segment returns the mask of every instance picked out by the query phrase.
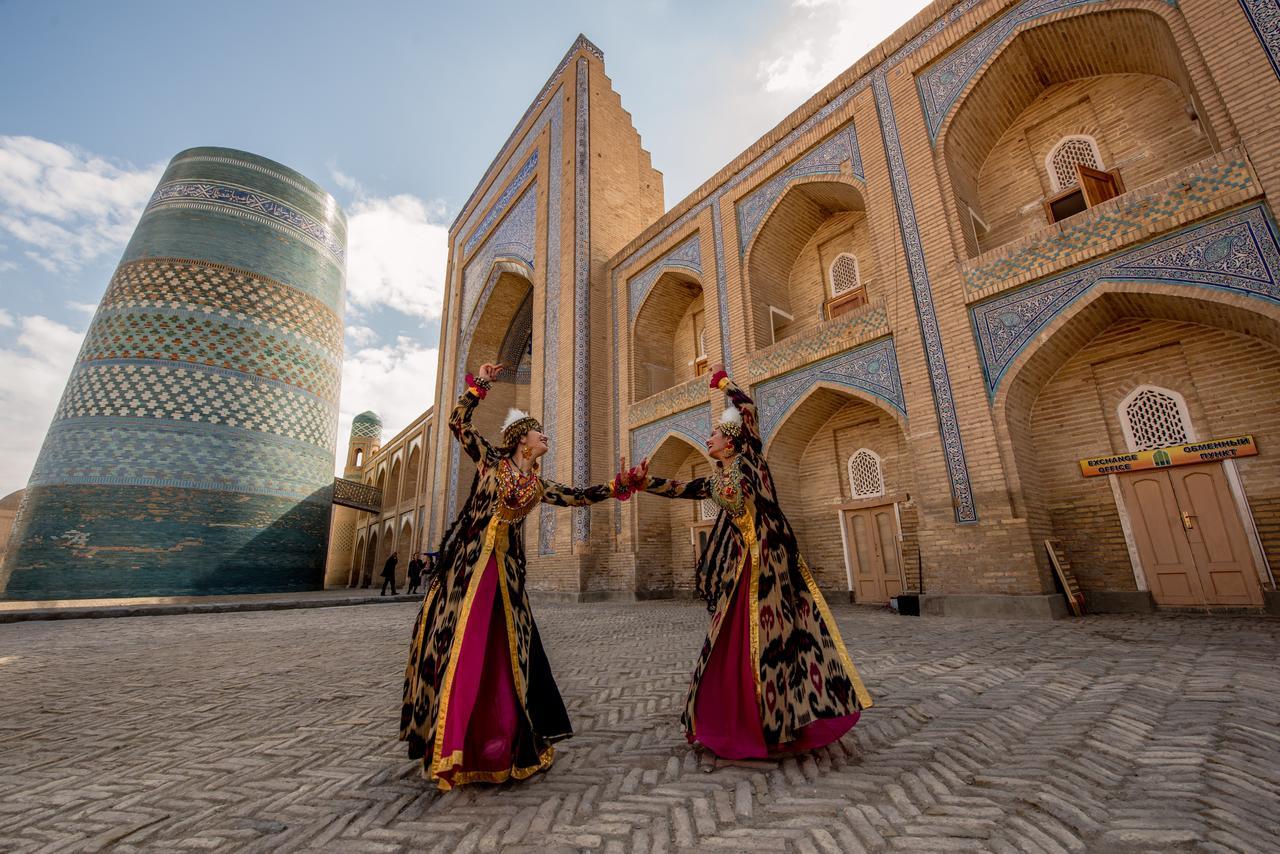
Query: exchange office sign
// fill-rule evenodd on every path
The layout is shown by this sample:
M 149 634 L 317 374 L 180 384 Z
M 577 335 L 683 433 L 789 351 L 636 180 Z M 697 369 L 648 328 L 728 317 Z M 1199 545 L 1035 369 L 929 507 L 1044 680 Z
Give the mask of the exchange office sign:
M 1089 477 L 1191 464 L 1258 455 L 1258 450 L 1252 434 L 1236 437 L 1224 438 L 1103 457 L 1080 459 L 1079 464 L 1084 476 Z

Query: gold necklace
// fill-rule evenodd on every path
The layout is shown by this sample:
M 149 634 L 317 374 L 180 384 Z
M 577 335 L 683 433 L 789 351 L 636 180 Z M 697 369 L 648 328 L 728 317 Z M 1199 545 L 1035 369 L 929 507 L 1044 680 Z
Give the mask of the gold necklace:
M 727 467 L 721 466 L 713 477 L 713 499 L 733 516 L 740 516 L 745 508 L 745 500 L 742 487 L 743 476 L 740 465 L 741 455 L 735 455 L 732 461 Z
M 523 518 L 536 503 L 541 500 L 541 482 L 536 472 L 523 473 L 509 458 L 504 458 L 498 467 L 498 495 L 499 499 L 497 513 L 504 521 L 516 521 Z

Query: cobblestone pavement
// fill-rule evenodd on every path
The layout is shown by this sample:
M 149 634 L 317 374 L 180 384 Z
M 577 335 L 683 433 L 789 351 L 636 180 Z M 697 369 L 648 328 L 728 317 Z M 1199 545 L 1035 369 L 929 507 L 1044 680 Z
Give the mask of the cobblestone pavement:
M 537 609 L 551 659 L 579 735 L 562 747 L 551 773 L 520 784 L 436 794 L 395 740 L 403 658 L 415 607 L 407 604 L 274 612 L 0 625 L 0 851 L 229 849 L 371 851 L 424 850 L 782 851 L 1276 851 L 1280 834 L 1280 621 L 1258 617 L 1099 617 L 1047 624 L 902 617 L 835 605 L 842 631 L 878 703 L 843 742 L 813 754 L 776 762 L 722 764 L 706 773 L 684 741 L 677 722 L 688 676 L 701 640 L 706 614 L 694 603 L 543 605 Z

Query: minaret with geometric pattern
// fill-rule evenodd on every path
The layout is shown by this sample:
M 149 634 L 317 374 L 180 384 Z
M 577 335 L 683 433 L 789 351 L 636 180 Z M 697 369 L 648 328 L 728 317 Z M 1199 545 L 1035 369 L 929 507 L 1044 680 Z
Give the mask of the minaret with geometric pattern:
M 250 153 L 220 148 L 195 148 L 174 156 L 153 194 L 97 309 L 34 468 L 0 580 L 5 599 L 48 599 L 316 590 L 322 584 L 329 523 L 342 358 L 347 220 L 332 196 L 292 169 Z

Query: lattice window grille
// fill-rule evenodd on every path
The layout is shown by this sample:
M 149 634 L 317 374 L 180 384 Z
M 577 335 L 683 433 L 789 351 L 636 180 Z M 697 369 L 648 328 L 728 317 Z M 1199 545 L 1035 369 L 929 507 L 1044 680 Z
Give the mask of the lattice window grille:
M 1061 140 L 1053 149 L 1047 159 L 1047 168 L 1054 186 L 1055 192 L 1077 185 L 1078 181 L 1077 165 L 1099 170 L 1103 168 L 1100 154 L 1095 140 L 1088 136 L 1070 136 Z
M 1185 401 L 1177 392 L 1149 386 L 1145 386 L 1134 391 L 1120 405 L 1120 419 L 1124 429 L 1126 442 L 1130 451 L 1140 451 L 1192 442 L 1194 438 Z
M 714 499 L 708 498 L 700 501 L 699 506 L 699 516 L 702 521 L 714 520 L 718 515 L 720 507 Z
M 697 339 L 697 350 L 696 357 L 701 358 L 706 357 L 705 339 L 705 327 L 699 331 Z
M 831 294 L 834 299 L 856 291 L 861 287 L 858 261 L 852 253 L 841 253 L 833 262 L 830 269 Z
M 847 466 L 851 497 L 855 499 L 878 497 L 883 495 L 885 491 L 881 461 L 878 455 L 868 449 L 864 448 L 858 450 L 849 458 Z

